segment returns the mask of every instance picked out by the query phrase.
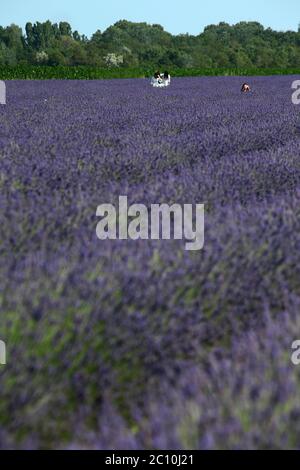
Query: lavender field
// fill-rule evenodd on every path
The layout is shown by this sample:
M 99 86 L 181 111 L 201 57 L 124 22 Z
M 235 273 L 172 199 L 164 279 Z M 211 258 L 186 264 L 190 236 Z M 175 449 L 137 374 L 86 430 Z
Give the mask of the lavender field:
M 168 89 L 152 89 L 147 80 L 7 82 L 7 105 L 0 108 L 0 338 L 7 344 L 7 365 L 0 367 L 0 448 L 158 449 L 239 449 L 300 448 L 300 367 L 291 363 L 291 343 L 300 337 L 300 108 L 291 104 L 291 84 L 295 76 L 251 78 L 252 93 L 243 96 L 239 91 L 244 78 L 177 78 Z M 205 245 L 202 251 L 186 252 L 181 241 L 111 240 L 99 241 L 96 236 L 96 207 L 103 203 L 117 204 L 119 195 L 128 195 L 129 203 L 205 204 Z

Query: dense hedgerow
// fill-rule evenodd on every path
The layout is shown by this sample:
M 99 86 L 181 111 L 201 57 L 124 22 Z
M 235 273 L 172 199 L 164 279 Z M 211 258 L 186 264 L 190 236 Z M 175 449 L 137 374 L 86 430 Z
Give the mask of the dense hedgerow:
M 176 78 L 169 89 L 152 89 L 146 80 L 10 82 L 7 86 L 7 105 L 0 108 L 0 253 L 0 338 L 7 342 L 9 364 L 0 370 L 0 434 L 2 447 L 48 448 L 299 448 L 300 372 L 290 361 L 292 342 L 300 337 L 299 309 L 300 299 L 300 152 L 299 109 L 291 104 L 291 77 L 252 78 L 252 94 L 240 94 L 241 78 Z M 119 195 L 128 195 L 129 203 L 206 203 L 205 250 L 188 254 L 181 241 L 98 241 L 95 235 L 97 205 L 117 201 Z
M 59 79 L 82 80 L 107 79 L 130 78 L 148 78 L 153 75 L 154 69 L 142 67 L 136 68 L 101 68 L 85 66 L 49 66 L 20 65 L 16 66 L 0 66 L 0 80 L 36 80 Z M 300 74 L 300 68 L 289 69 L 281 68 L 265 68 L 261 69 L 257 68 L 195 68 L 173 68 L 171 71 L 173 77 L 213 76 L 263 76 Z

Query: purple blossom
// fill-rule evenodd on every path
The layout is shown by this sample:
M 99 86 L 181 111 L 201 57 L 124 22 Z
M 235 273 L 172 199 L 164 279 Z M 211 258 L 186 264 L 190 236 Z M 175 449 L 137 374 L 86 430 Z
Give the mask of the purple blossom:
M 7 82 L 7 105 L 0 108 L 0 339 L 7 343 L 7 366 L 0 368 L 0 448 L 159 448 L 185 449 L 300 448 L 300 370 L 290 362 L 291 343 L 300 337 L 300 139 L 299 109 L 291 104 L 291 77 L 249 77 L 252 91 L 247 96 L 239 93 L 243 78 L 176 78 L 168 89 L 153 89 L 146 80 Z M 206 204 L 205 250 L 192 253 L 183 250 L 182 241 L 99 241 L 95 235 L 97 205 L 114 202 L 125 193 L 130 203 Z

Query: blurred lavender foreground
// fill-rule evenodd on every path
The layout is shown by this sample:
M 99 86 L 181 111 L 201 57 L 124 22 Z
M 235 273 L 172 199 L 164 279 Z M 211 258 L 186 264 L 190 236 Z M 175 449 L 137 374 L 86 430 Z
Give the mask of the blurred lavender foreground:
M 251 95 L 240 94 L 241 78 L 218 78 L 177 78 L 167 90 L 153 89 L 146 80 L 7 82 L 7 105 L 0 107 L 0 337 L 7 345 L 7 364 L 0 367 L 0 448 L 162 449 L 235 449 L 300 448 L 300 368 L 291 364 L 291 343 L 300 337 L 300 108 L 291 104 L 291 77 L 251 78 Z M 96 207 L 103 203 L 117 203 L 119 195 L 128 195 L 128 204 L 139 203 L 206 203 L 204 251 L 186 252 L 181 241 L 99 241 L 96 236 Z

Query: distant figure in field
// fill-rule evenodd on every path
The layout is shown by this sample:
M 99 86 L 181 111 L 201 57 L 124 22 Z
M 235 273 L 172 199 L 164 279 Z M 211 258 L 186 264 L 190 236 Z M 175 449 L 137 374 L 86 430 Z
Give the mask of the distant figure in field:
M 247 93 L 251 91 L 250 86 L 246 83 L 245 82 L 242 86 L 241 91 L 243 93 Z
M 171 82 L 171 77 L 168 71 L 165 71 L 163 75 L 163 82 L 165 86 L 169 86 Z
M 155 73 L 155 76 L 160 83 L 161 83 L 162 78 L 161 80 L 161 74 L 159 70 Z
M 170 75 L 168 71 L 166 71 L 162 74 L 161 75 L 160 71 L 158 71 L 154 73 L 154 75 L 151 80 L 151 85 L 154 87 L 159 87 L 161 88 L 166 87 L 170 85 L 171 79 Z

